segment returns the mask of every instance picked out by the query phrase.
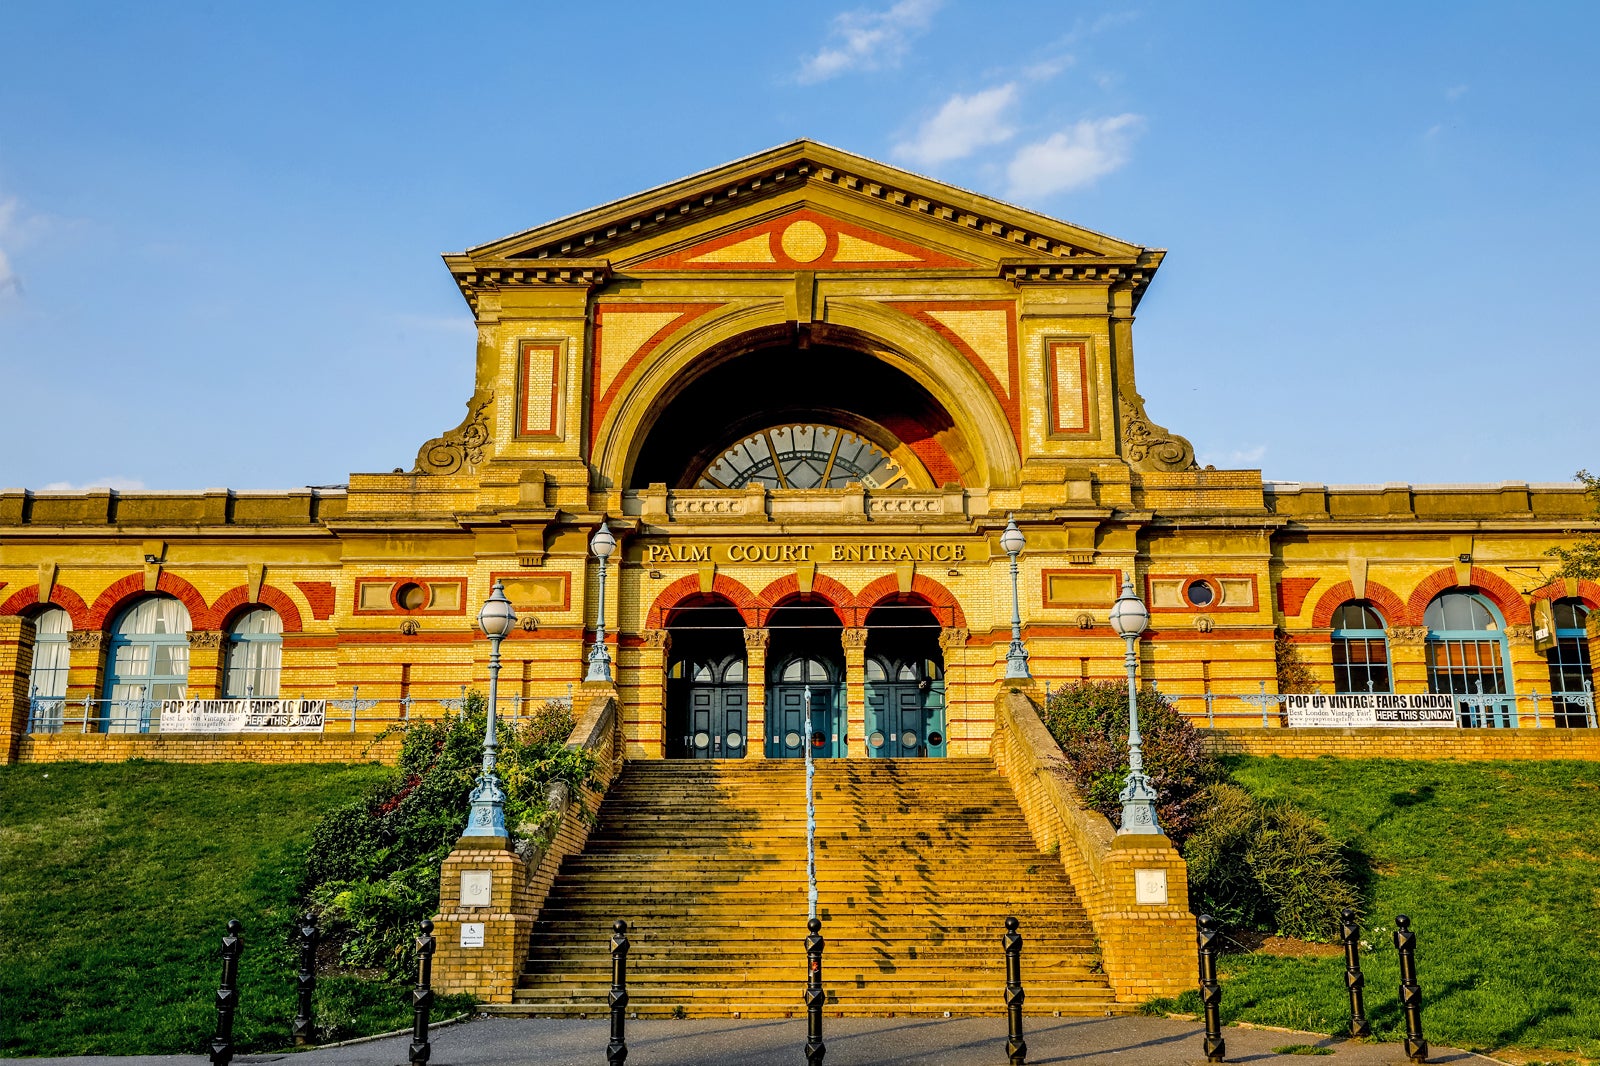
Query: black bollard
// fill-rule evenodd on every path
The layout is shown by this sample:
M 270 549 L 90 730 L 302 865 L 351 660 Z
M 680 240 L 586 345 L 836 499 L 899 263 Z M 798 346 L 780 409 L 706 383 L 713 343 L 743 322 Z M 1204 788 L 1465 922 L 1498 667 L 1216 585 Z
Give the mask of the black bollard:
M 1223 1062 L 1226 1050 L 1220 1022 L 1220 1005 L 1222 994 L 1217 975 L 1217 949 L 1215 941 L 1221 935 L 1217 920 L 1209 915 L 1201 915 L 1199 919 L 1198 947 L 1200 992 L 1204 1008 L 1205 1029 L 1204 1050 L 1208 1062 Z
M 313 996 L 316 980 L 316 957 L 319 935 L 314 916 L 309 912 L 303 915 L 297 928 L 300 944 L 300 966 L 296 977 L 297 999 L 297 1013 L 293 1022 L 291 1034 L 296 1046 L 305 1046 L 315 1042 L 316 1034 L 313 1013 Z
M 1370 1037 L 1371 1027 L 1364 1010 L 1364 977 L 1361 970 L 1359 950 L 1359 929 L 1353 909 L 1343 909 L 1342 914 L 1341 940 L 1345 951 L 1346 967 L 1345 977 L 1350 1001 L 1350 1035 L 1357 1037 Z
M 227 924 L 227 934 L 221 941 L 222 970 L 220 983 L 216 996 L 217 1017 L 216 1030 L 210 1044 L 210 1060 L 213 1066 L 228 1066 L 233 1056 L 232 1028 L 237 1004 L 237 985 L 239 962 L 243 950 L 241 922 L 231 919 Z
M 808 1036 L 805 1048 L 805 1055 L 807 1066 L 821 1066 L 826 1052 L 822 1029 L 822 1014 L 825 997 L 822 982 L 822 958 L 826 940 L 819 934 L 821 923 L 818 918 L 809 918 L 808 925 L 809 935 L 804 939 L 808 963 L 807 987 L 804 998 L 808 1014 Z
M 625 1015 L 629 997 L 626 986 L 626 960 L 630 945 L 626 935 L 627 925 L 624 920 L 619 919 L 614 922 L 614 934 L 611 939 L 612 975 L 612 985 L 608 1000 L 610 1009 L 611 1031 L 606 1053 L 607 1061 L 612 1066 L 621 1066 L 627 1058 L 628 1050 L 625 1039 Z
M 414 1016 L 412 1041 L 409 1048 L 409 1059 L 411 1066 L 425 1066 L 431 1055 L 431 1044 L 429 1040 L 429 1016 L 434 997 L 431 987 L 431 965 L 437 942 L 432 934 L 433 922 L 425 919 L 420 924 L 422 934 L 416 941 L 419 966 L 418 983 L 412 994 Z
M 1400 971 L 1399 999 L 1404 1013 L 1406 1026 L 1405 1051 L 1410 1061 L 1420 1063 L 1426 1062 L 1430 1050 L 1423 1035 L 1421 1022 L 1422 996 L 1417 977 L 1415 958 L 1416 935 L 1410 930 L 1410 918 L 1404 914 L 1396 916 L 1396 930 L 1392 936 L 1399 955 Z
M 1005 920 L 1006 933 L 1002 937 L 1006 970 L 1005 999 L 1008 1015 L 1008 1038 L 1006 1047 L 1009 1063 L 1013 1066 L 1025 1066 L 1028 1046 L 1024 1038 L 1022 1013 L 1025 996 L 1021 976 L 1021 956 L 1023 939 L 1018 932 L 1018 920 L 1013 916 L 1008 916 Z

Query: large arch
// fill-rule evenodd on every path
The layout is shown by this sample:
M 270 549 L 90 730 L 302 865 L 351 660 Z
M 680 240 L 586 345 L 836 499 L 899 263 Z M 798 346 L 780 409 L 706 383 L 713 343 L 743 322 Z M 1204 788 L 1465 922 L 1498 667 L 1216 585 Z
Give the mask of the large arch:
M 897 370 L 936 401 L 971 455 L 971 484 L 1001 487 L 1017 484 L 1020 473 L 1020 453 L 1015 434 L 990 386 L 972 365 L 948 340 L 915 319 L 869 300 L 829 301 L 830 321 L 799 329 L 779 301 L 745 306 L 699 317 L 662 345 L 654 359 L 618 390 L 597 431 L 593 461 L 602 484 L 613 487 L 630 486 L 645 440 L 665 411 L 703 374 L 752 351 L 800 341 L 852 350 Z
M 85 629 L 104 629 L 108 619 L 126 605 L 146 593 L 145 585 L 146 575 L 142 573 L 132 573 L 118 580 L 101 593 L 89 611 Z M 196 631 L 217 629 L 213 615 L 204 598 L 191 583 L 163 569 L 158 577 L 155 591 L 170 595 L 182 602 L 189 613 L 191 626 Z
M 758 600 L 745 585 L 730 577 L 719 573 L 714 576 L 710 590 L 703 590 L 699 574 L 689 574 L 670 583 L 656 596 L 646 616 L 646 629 L 665 629 L 671 610 L 685 600 L 708 591 L 725 599 L 738 611 L 746 626 L 753 628 L 759 625 L 761 615 Z
M 934 611 L 936 618 L 944 611 L 949 611 L 948 628 L 966 628 L 967 623 L 959 601 L 944 585 L 919 573 L 913 573 L 910 592 L 914 595 L 922 598 Z M 885 600 L 900 594 L 899 577 L 891 574 L 877 578 L 864 587 L 856 597 L 853 605 L 862 618 L 873 607 Z
M 811 594 L 828 602 L 843 625 L 854 626 L 859 624 L 857 616 L 851 608 L 854 598 L 846 586 L 835 579 L 824 574 L 813 574 Z M 766 619 L 772 610 L 786 601 L 802 594 L 797 576 L 791 573 L 777 579 L 765 586 L 757 596 L 761 624 L 765 624 Z
M 302 632 L 302 620 L 298 607 L 288 595 L 273 586 L 262 583 L 256 601 L 250 601 L 247 586 L 240 585 L 222 594 L 212 605 L 211 610 L 216 621 L 218 629 L 226 629 L 232 624 L 234 616 L 248 608 L 259 606 L 270 607 L 279 614 L 285 634 Z

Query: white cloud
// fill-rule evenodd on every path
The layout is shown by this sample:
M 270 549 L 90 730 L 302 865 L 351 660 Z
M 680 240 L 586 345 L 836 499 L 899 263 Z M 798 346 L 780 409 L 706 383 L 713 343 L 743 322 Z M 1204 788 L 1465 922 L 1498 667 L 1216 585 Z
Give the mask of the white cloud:
M 821 82 L 853 69 L 871 70 L 895 65 L 908 49 L 910 38 L 926 29 L 932 16 L 940 5 L 940 0 L 899 0 L 888 8 L 880 11 L 861 9 L 836 15 L 830 28 L 830 43 L 804 62 L 798 78 L 803 83 Z
M 1128 113 L 1101 119 L 1086 119 L 1041 141 L 1022 147 L 1008 166 L 1009 197 L 1025 200 L 1083 187 L 1123 166 L 1128 160 L 1132 141 L 1143 126 L 1143 118 L 1138 115 Z
M 119 491 L 137 491 L 145 489 L 145 483 L 140 480 L 119 476 L 111 476 L 102 478 L 91 479 L 79 484 L 63 481 L 50 483 L 43 486 L 43 491 L 79 492 L 94 489 L 111 489 Z
M 0 295 L 8 292 L 19 293 L 21 289 L 20 281 L 11 266 L 6 248 L 15 237 L 17 210 L 18 205 L 15 198 L 0 199 Z
M 896 145 L 894 153 L 915 163 L 929 166 L 964 157 L 981 147 L 1005 142 L 1015 134 L 1015 128 L 1003 122 L 1004 114 L 1017 101 L 1017 85 L 1013 82 L 966 96 L 957 94 L 949 98 L 935 115 L 923 123 L 913 139 Z

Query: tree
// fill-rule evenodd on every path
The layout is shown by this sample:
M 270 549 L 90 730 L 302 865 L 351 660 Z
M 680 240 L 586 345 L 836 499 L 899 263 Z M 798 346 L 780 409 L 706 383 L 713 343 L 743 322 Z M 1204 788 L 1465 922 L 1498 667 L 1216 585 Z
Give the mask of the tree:
M 1579 535 L 1569 532 L 1575 539 L 1570 547 L 1555 546 L 1549 549 L 1546 554 L 1560 561 L 1556 577 L 1593 580 L 1600 579 L 1600 534 Z M 1600 478 L 1583 469 L 1576 473 L 1576 479 L 1584 484 L 1586 493 L 1594 503 L 1596 520 L 1600 520 Z

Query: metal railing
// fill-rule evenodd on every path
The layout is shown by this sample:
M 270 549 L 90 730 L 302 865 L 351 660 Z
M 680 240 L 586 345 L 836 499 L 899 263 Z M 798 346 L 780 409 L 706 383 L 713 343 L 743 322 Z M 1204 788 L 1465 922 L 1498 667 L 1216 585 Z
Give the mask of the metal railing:
M 69 699 L 32 696 L 27 731 L 31 734 L 51 734 L 65 732 L 159 734 L 162 701 L 143 697 Z M 438 718 L 462 714 L 467 701 L 467 686 L 462 686 L 458 696 L 438 698 L 407 697 L 382 699 L 360 697 L 360 686 L 353 686 L 349 697 L 326 699 L 323 733 L 358 732 L 363 724 L 384 728 L 409 722 L 414 718 Z M 497 719 L 503 726 L 532 721 L 546 704 L 556 702 L 570 712 L 573 706 L 572 685 L 562 694 L 501 697 L 497 705 Z M 274 699 L 321 699 L 325 697 L 285 696 Z
M 1481 684 L 1473 695 L 1453 695 L 1457 702 L 1457 725 L 1462 728 L 1598 728 L 1595 694 L 1587 681 L 1583 690 L 1509 694 L 1483 693 Z M 1247 720 L 1266 728 L 1289 728 L 1283 705 L 1288 694 L 1266 692 L 1266 683 L 1261 681 L 1258 693 L 1212 693 L 1176 695 L 1161 691 L 1153 682 L 1150 687 L 1160 693 L 1182 716 L 1194 724 L 1214 728 L 1235 720 Z M 1368 690 L 1373 694 L 1384 695 L 1393 693 Z M 1047 700 L 1053 688 L 1047 683 Z

